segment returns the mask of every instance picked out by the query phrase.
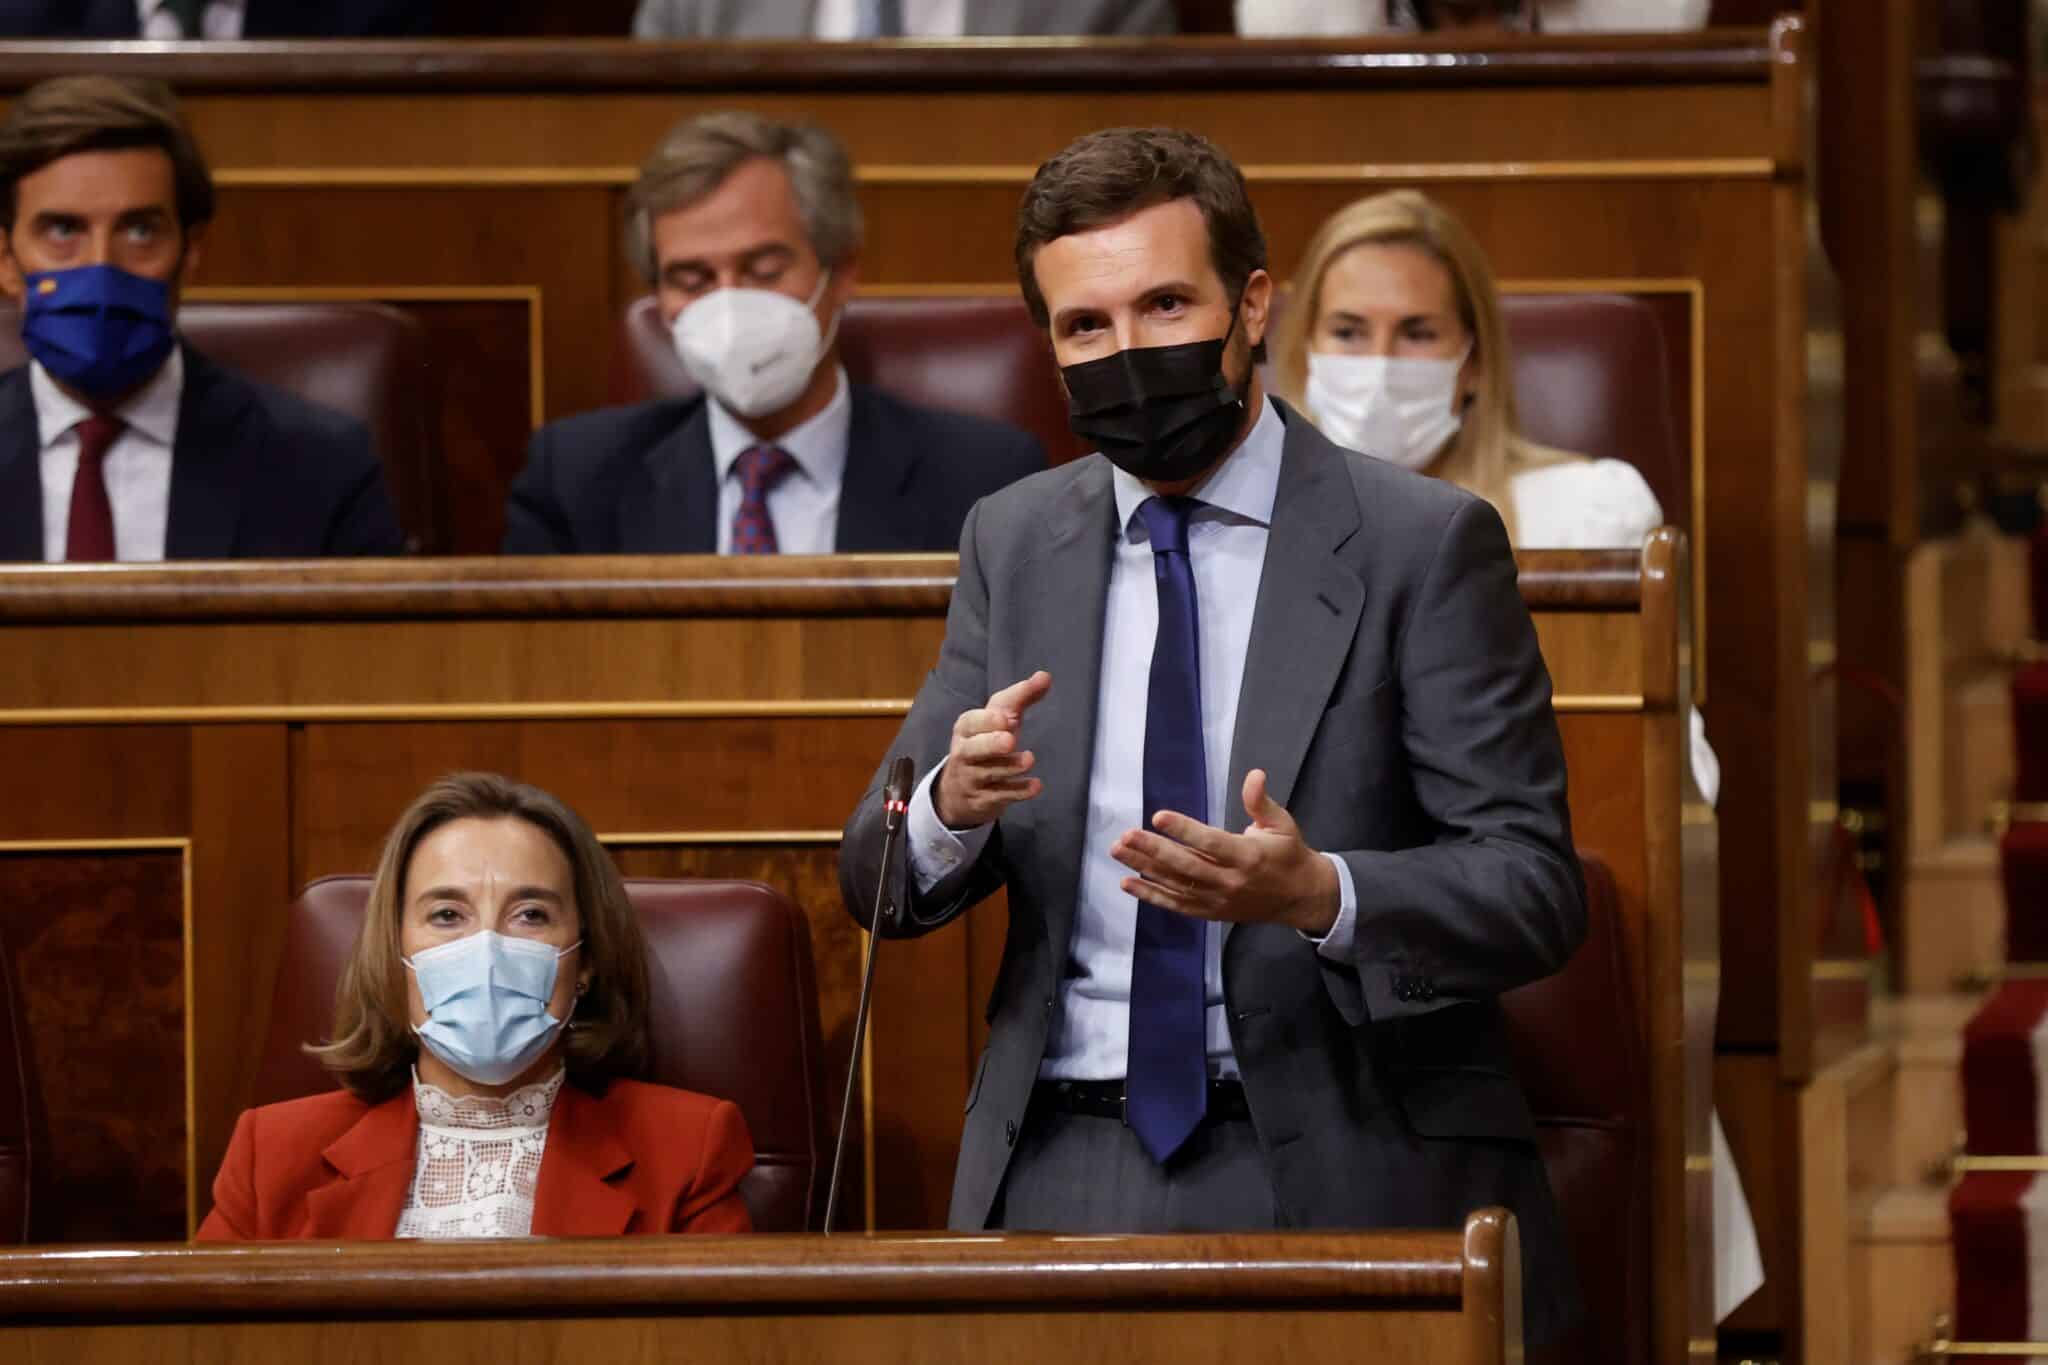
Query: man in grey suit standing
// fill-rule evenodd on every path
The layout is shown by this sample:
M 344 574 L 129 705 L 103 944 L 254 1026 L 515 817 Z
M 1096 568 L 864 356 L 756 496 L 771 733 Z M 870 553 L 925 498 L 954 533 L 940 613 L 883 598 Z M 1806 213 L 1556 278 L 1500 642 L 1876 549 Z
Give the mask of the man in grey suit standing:
M 1350 457 L 1263 390 L 1256 370 L 1273 298 L 1264 240 L 1239 170 L 1205 139 L 1171 129 L 1116 129 L 1083 137 L 1040 167 L 1020 206 L 1016 258 L 1023 295 L 1061 362 L 1074 428 L 1101 452 L 986 496 L 966 519 L 945 644 L 894 745 L 922 774 L 908 817 L 907 935 L 930 931 L 1005 886 L 1011 914 L 986 1047 L 970 1090 L 950 1217 L 953 1227 L 1117 1231 L 1456 1226 L 1471 1209 L 1502 1203 L 1520 1218 L 1530 1340 L 1552 1339 L 1578 1310 L 1565 1239 L 1508 1050 L 1498 995 L 1560 968 L 1584 936 L 1583 884 L 1570 837 L 1564 766 L 1547 677 L 1500 518 L 1483 500 L 1381 461 Z M 880 871 L 880 775 L 847 826 L 840 871 L 848 905 L 863 915 Z
M 1155 35 L 1176 33 L 1179 21 L 1173 0 L 640 0 L 632 31 L 639 38 L 707 39 L 816 38 L 820 39 Z

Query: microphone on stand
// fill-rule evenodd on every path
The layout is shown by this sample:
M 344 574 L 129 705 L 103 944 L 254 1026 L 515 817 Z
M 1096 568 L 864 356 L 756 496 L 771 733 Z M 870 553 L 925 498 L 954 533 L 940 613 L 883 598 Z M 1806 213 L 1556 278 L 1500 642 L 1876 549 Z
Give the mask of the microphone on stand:
M 833 1232 L 844 1152 L 848 1134 L 855 1083 L 859 1075 L 876 960 L 876 949 L 885 927 L 895 927 L 900 910 L 889 895 L 914 782 L 914 764 L 909 756 L 898 756 L 891 765 L 883 792 L 884 810 L 883 843 L 879 875 L 866 950 L 863 978 L 854 1026 L 852 1046 L 837 1135 L 833 1151 L 824 1224 L 827 1236 Z

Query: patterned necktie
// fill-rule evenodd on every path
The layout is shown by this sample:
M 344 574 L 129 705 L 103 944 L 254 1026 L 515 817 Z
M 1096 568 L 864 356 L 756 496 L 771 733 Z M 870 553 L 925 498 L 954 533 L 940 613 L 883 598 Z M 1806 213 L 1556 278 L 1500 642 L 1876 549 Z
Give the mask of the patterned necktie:
M 74 427 L 79 443 L 79 458 L 71 493 L 67 522 L 66 562 L 106 562 L 116 559 L 113 516 L 104 470 L 105 457 L 125 425 L 118 418 L 103 414 L 92 414 Z
M 1204 974 L 1205 922 L 1138 901 L 1132 965 L 1126 1086 L 1126 1118 L 1150 1156 L 1163 1165 L 1197 1128 L 1206 1109 L 1207 1083 Z M 1200 687 L 1197 601 L 1188 545 L 1188 518 L 1201 504 L 1191 498 L 1154 496 L 1137 509 L 1149 532 L 1154 561 L 1158 622 L 1150 671 L 1143 765 L 1145 829 L 1162 808 L 1207 823 L 1207 774 Z
M 203 15 L 208 0 L 164 0 L 162 8 L 169 11 L 178 21 L 186 39 L 203 39 Z
M 730 552 L 735 555 L 774 554 L 780 552 L 775 529 L 766 501 L 767 496 L 786 476 L 797 468 L 795 461 L 786 451 L 774 446 L 755 446 L 741 453 L 735 464 L 741 478 L 741 500 L 732 522 Z

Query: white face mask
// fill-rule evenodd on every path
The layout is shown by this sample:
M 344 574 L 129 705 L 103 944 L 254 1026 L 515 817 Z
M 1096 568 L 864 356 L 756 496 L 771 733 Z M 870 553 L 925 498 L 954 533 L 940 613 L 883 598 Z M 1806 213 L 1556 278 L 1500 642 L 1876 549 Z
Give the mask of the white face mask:
M 1310 352 L 1306 404 L 1312 420 L 1334 443 L 1413 470 L 1429 466 L 1463 423 L 1458 378 L 1468 351 L 1454 359 L 1403 358 Z
M 831 277 L 827 270 L 808 302 L 771 290 L 737 287 L 719 289 L 689 304 L 673 323 L 672 337 L 685 371 L 736 415 L 749 418 L 765 416 L 789 405 L 801 394 L 831 338 L 822 332 L 813 310 Z

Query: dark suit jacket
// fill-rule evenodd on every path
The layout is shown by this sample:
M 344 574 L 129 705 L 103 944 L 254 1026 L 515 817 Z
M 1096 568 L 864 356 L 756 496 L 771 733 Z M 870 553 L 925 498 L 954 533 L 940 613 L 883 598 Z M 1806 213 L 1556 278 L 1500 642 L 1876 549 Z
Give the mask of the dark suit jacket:
M 242 36 L 249 39 L 301 37 L 386 37 L 430 34 L 433 29 L 433 5 L 430 0 L 247 0 Z M 135 0 L 0 0 L 0 37 L 130 39 L 140 34 Z
M 506 553 L 715 553 L 717 546 L 718 491 L 710 437 L 708 399 L 698 396 L 595 411 L 551 423 L 532 437 L 526 465 L 511 489 L 503 548 Z M 985 419 L 917 407 L 861 385 L 851 385 L 849 444 L 840 497 L 836 541 L 839 553 L 952 551 L 968 510 L 977 499 L 1046 466 L 1043 448 L 1025 432 Z
M 670 1087 L 618 1079 L 600 1097 L 566 1083 L 556 1097 L 535 1190 L 532 1235 L 605 1237 L 673 1233 L 743 1233 L 752 1229 L 738 1186 L 755 1161 L 744 1119 L 733 1103 Z M 375 1106 L 341 1090 L 255 1108 L 241 1115 L 213 1187 L 214 1207 L 196 1234 L 199 1241 L 336 1240 L 391 1239 L 415 1172 L 420 1120 L 411 1087 Z
M 1503 1203 L 1520 1218 L 1530 1334 L 1546 1340 L 1577 1311 L 1561 1220 L 1535 1146 L 1532 1116 L 1512 1071 L 1498 995 L 1560 968 L 1585 935 L 1584 889 L 1569 830 L 1565 770 L 1547 677 L 1500 517 L 1485 503 L 1446 483 L 1345 454 L 1283 405 L 1287 434 L 1229 762 L 1227 827 L 1243 830 L 1242 780 L 1259 766 L 1313 848 L 1344 858 L 1358 894 L 1354 960 L 1333 965 L 1282 925 L 1236 925 L 1224 937 L 1223 972 L 1232 1041 L 1284 1224 L 1293 1227 L 1456 1227 L 1473 1208 Z M 945 904 L 911 896 L 909 934 L 930 931 L 1006 885 L 1010 927 L 988 1013 L 992 1030 L 970 1092 L 950 1218 L 956 1229 L 984 1227 L 1026 1114 L 1069 952 L 1094 742 L 1105 602 L 1117 531 L 1109 463 L 1098 454 L 1031 478 L 985 500 L 968 518 L 943 648 L 890 753 L 912 755 L 921 776 L 944 758 L 956 715 L 1038 668 L 1051 671 L 1052 691 L 1024 717 L 1019 743 L 1033 752 L 1044 792 L 1005 813 L 961 891 Z M 865 916 L 880 868 L 880 773 L 847 827 L 840 866 L 847 906 Z
M 209 361 L 188 345 L 184 349 L 185 373 L 173 459 L 165 554 L 166 559 L 288 558 L 400 554 L 405 544 L 367 428 L 351 418 L 242 377 Z M 28 366 L 0 375 L 0 562 L 44 559 L 38 432 Z

